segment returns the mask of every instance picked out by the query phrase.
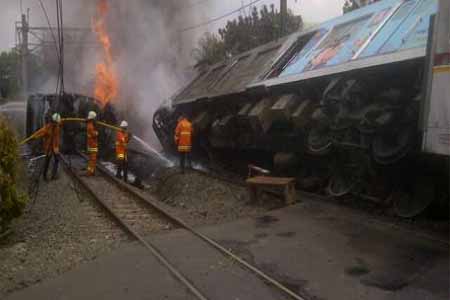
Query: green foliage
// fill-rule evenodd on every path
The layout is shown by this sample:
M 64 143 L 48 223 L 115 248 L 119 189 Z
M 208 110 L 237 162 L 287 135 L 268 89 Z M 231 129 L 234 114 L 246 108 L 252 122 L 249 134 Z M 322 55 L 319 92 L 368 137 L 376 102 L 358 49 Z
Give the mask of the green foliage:
M 18 143 L 13 132 L 8 127 L 5 121 L 0 118 L 0 232 L 6 229 L 6 228 L 13 219 L 20 216 L 25 206 L 27 198 L 25 194 L 21 193 L 18 189 L 17 185 L 19 160 L 18 153 Z
M 18 95 L 21 89 L 21 58 L 19 52 L 12 50 L 7 52 L 5 51 L 0 53 L 0 98 L 13 98 Z M 29 53 L 28 58 L 28 72 L 29 88 L 39 87 L 42 83 L 43 73 L 48 67 L 43 65 L 46 64 L 36 55 Z
M 240 16 L 236 19 L 227 22 L 226 26 L 218 30 L 218 35 L 207 33 L 200 39 L 198 48 L 194 50 L 194 57 L 198 64 L 213 64 L 225 59 L 267 43 L 276 39 L 282 36 L 281 29 L 281 15 L 272 4 L 269 9 L 265 4 L 259 12 L 255 6 L 250 16 Z M 290 10 L 287 17 L 285 34 L 290 34 L 303 28 L 303 21 L 301 16 L 294 16 Z
M 343 7 L 343 12 L 344 14 L 352 11 L 359 8 L 355 1 L 351 0 L 346 0 Z M 381 0 L 361 0 L 360 2 L 361 6 L 365 6 L 379 1 Z
M 0 55 L 0 97 L 11 97 L 17 94 L 20 88 L 19 85 L 19 76 L 20 58 L 19 54 L 15 51 L 8 52 L 2 52 Z
M 198 62 L 209 64 L 214 64 L 219 57 L 225 57 L 226 54 L 224 44 L 218 36 L 214 34 L 208 32 L 198 41 L 198 48 L 194 49 L 193 53 L 194 59 Z

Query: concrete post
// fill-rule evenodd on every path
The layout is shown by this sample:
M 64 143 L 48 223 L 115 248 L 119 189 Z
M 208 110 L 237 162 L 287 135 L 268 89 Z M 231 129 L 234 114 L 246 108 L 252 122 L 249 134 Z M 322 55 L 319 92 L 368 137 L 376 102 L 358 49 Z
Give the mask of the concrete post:
M 286 35 L 287 29 L 287 0 L 280 0 L 280 12 L 281 18 L 280 27 L 280 35 L 282 36 Z
M 27 96 L 28 92 L 28 39 L 29 25 L 25 14 L 22 14 L 22 34 L 21 55 L 21 66 L 22 88 L 22 92 L 24 96 Z

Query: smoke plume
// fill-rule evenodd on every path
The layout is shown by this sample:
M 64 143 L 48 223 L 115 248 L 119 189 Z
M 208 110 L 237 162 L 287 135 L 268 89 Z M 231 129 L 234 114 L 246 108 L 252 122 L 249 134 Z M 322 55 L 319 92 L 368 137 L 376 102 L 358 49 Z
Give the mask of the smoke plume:
M 191 53 L 201 32 L 179 32 L 181 28 L 204 19 L 198 10 L 183 8 L 184 1 L 171 0 L 159 1 L 135 0 L 131 1 L 116 1 L 112 9 L 111 23 L 112 47 L 120 76 L 119 105 L 132 124 L 145 124 L 139 129 L 145 129 L 140 133 L 147 140 L 156 143 L 151 126 L 153 113 L 163 101 L 167 99 L 190 79 L 192 75 L 189 67 L 193 64 Z
M 131 123 L 131 130 L 153 144 L 159 145 L 151 127 L 153 113 L 160 105 L 188 82 L 193 76 L 191 67 L 194 62 L 191 54 L 197 40 L 207 28 L 202 28 L 196 31 L 179 32 L 184 27 L 204 21 L 208 15 L 209 3 L 193 8 L 190 1 L 168 0 L 161 1 L 157 0 L 108 0 L 109 8 L 108 13 L 105 17 L 105 26 L 110 38 L 112 61 L 118 77 L 118 94 L 112 101 L 117 107 L 120 115 Z M 102 50 L 93 31 L 85 34 L 65 31 L 65 86 L 67 91 L 94 96 L 97 64 L 103 62 Z M 78 1 L 64 1 L 64 26 L 75 27 L 92 28 L 95 23 L 97 0 L 80 0 Z M 42 48 L 41 56 L 47 57 L 46 64 L 50 71 L 35 91 L 53 93 L 56 85 L 57 61 L 54 46 Z M 55 8 L 52 1 L 46 0 L 45 3 L 53 24 L 56 24 Z

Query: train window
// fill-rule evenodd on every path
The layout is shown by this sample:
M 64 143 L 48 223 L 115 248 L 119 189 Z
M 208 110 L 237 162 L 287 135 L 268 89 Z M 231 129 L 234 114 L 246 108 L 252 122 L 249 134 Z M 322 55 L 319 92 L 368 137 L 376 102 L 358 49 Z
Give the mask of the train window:
M 278 46 L 259 52 L 256 57 L 252 63 L 253 65 L 260 66 L 266 65 L 269 60 L 274 56 L 275 51 L 279 51 L 278 50 L 280 47 L 280 45 L 276 45 Z
M 294 64 L 319 41 L 314 38 L 315 42 L 311 43 L 314 37 L 318 37 L 318 31 L 313 31 L 313 32 L 300 36 L 297 40 L 283 56 L 275 66 L 275 67 L 271 69 L 269 73 L 265 78 L 270 78 L 277 77 L 288 67 Z
M 336 26 L 328 36 L 317 48 L 318 49 L 329 48 L 338 45 L 342 44 L 356 36 L 363 27 L 362 25 L 367 22 L 367 20 L 373 15 L 367 15 L 355 20 Z

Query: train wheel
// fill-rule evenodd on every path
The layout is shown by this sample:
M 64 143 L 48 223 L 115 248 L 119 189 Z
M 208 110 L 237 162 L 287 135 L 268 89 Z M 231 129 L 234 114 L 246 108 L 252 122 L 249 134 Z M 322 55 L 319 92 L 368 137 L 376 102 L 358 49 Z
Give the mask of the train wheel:
M 350 175 L 352 174 L 345 174 L 340 172 L 336 172 L 338 173 L 333 174 L 329 181 L 329 183 L 326 190 L 329 195 L 336 197 L 341 197 L 350 193 L 356 187 L 357 183 L 357 179 L 352 176 Z
M 323 126 L 322 127 L 314 127 L 309 131 L 307 139 L 307 147 L 308 151 L 312 154 L 319 155 L 324 155 L 329 153 L 332 147 L 332 143 L 330 131 L 327 127 Z
M 407 125 L 396 129 L 394 125 L 391 132 L 384 132 L 374 138 L 373 145 L 373 156 L 376 162 L 385 165 L 391 164 L 396 162 L 405 157 L 412 148 L 414 144 L 415 136 L 415 127 Z
M 435 192 L 434 185 L 430 182 L 426 181 L 422 183 L 416 182 L 413 189 L 411 193 L 405 191 L 399 190 L 393 192 L 389 197 L 389 201 L 393 203 L 393 208 L 396 215 L 403 218 L 411 218 L 416 216 L 420 214 L 426 210 L 431 204 L 435 197 Z

